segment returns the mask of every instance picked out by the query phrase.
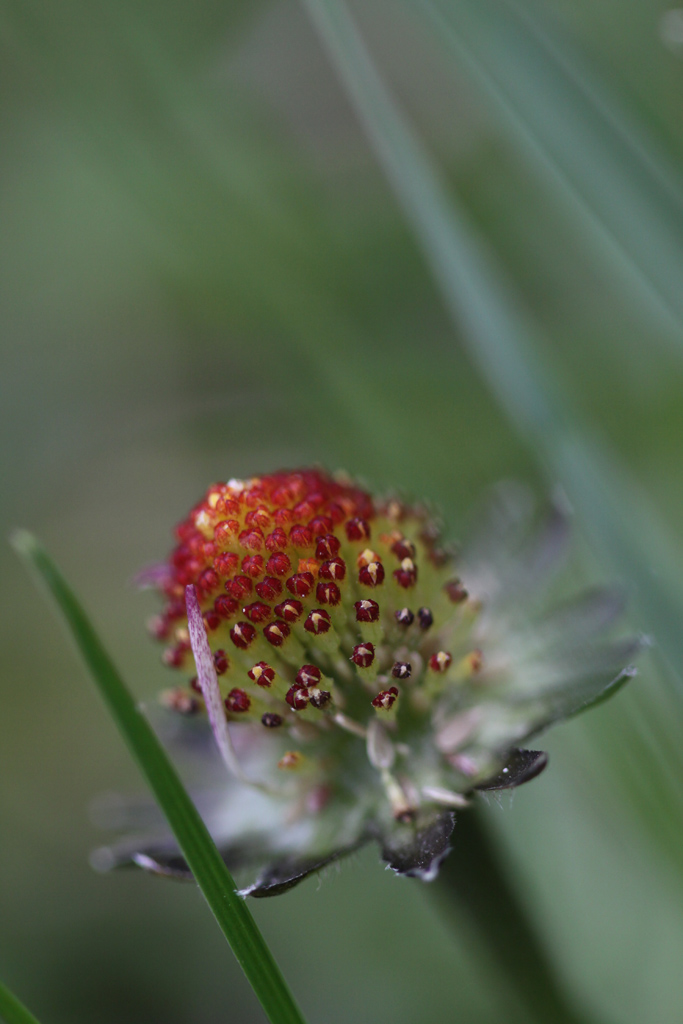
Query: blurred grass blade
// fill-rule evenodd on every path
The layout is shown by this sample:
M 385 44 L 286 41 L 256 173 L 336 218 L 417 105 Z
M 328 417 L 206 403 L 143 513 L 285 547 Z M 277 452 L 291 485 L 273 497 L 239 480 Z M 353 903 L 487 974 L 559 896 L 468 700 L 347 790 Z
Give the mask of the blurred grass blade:
M 16 997 L 0 980 L 0 1020 L 6 1024 L 39 1024 L 38 1020 Z
M 243 899 L 237 895 L 235 884 L 208 831 L 153 730 L 141 712 L 101 643 L 81 606 L 45 550 L 32 535 L 19 530 L 13 537 L 14 547 L 37 573 L 57 604 L 108 708 L 169 822 L 185 858 L 235 955 L 272 1024 L 304 1024 L 302 1016 L 272 955 Z
M 341 0 L 303 0 L 334 62 L 381 165 L 416 236 L 456 326 L 462 328 L 462 338 L 479 370 L 518 431 L 524 436 L 554 480 L 562 481 L 596 548 L 610 558 L 617 571 L 634 586 L 643 623 L 652 630 L 678 682 L 678 693 L 683 696 L 683 600 L 679 583 L 683 569 L 683 557 L 643 495 L 618 467 L 615 456 L 579 428 L 553 377 L 542 366 L 532 330 L 444 184 L 430 158 L 392 100 Z
M 683 290 L 680 286 L 683 264 L 683 182 L 641 127 L 629 116 L 560 33 L 547 31 L 538 14 L 531 16 L 514 0 L 408 0 L 432 21 L 439 37 L 455 56 L 458 67 L 466 70 L 496 109 L 513 143 L 526 158 L 530 172 L 541 176 L 564 201 L 574 221 L 597 250 L 613 276 L 666 331 L 665 338 L 674 338 L 679 356 L 683 351 Z

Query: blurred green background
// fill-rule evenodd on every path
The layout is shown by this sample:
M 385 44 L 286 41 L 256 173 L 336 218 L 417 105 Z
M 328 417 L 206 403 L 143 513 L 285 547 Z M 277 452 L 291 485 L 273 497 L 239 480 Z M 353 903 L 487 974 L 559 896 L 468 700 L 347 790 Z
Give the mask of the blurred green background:
M 71 579 L 138 696 L 149 701 L 169 679 L 143 629 L 154 600 L 130 586 L 137 568 L 166 554 L 173 526 L 212 480 L 316 461 L 437 502 L 454 537 L 486 487 L 505 477 L 529 481 L 541 496 L 563 480 L 541 470 L 534 444 L 523 440 L 472 363 L 304 9 L 295 3 L 5 2 L 0 7 L 0 252 L 2 536 L 20 524 L 40 534 Z M 132 873 L 97 877 L 86 858 L 103 836 L 88 819 L 88 806 L 102 792 L 142 792 L 140 778 L 54 617 L 6 545 L 1 547 L 0 882 L 0 974 L 45 1022 L 163 1024 L 261 1021 L 262 1015 L 197 890 Z M 655 582 L 665 571 L 682 581 L 683 347 L 675 325 L 660 316 L 545 173 L 540 153 L 523 153 L 475 74 L 446 46 L 421 4 L 368 0 L 351 8 L 393 94 L 426 144 L 542 340 L 535 352 L 566 397 L 582 430 L 609 443 L 673 541 L 665 565 L 649 565 Z M 637 591 L 631 623 L 655 636 L 638 678 L 617 700 L 547 737 L 552 766 L 540 780 L 490 808 L 491 823 L 566 985 L 589 1019 L 670 1024 L 683 1020 L 683 712 L 680 681 L 657 651 L 657 623 L 640 621 Z M 432 888 L 385 873 L 372 849 L 280 899 L 255 905 L 254 912 L 311 1022 L 487 1022 L 520 1014 L 466 921 L 447 920 Z M 683 15 L 651 0 L 546 3 L 542 23 L 583 59 L 668 167 L 683 167 Z M 683 232 L 663 214 L 673 240 L 638 235 L 643 265 L 680 281 Z M 578 148 L 568 155 L 599 178 L 599 201 L 629 218 L 629 199 L 609 164 Z M 505 37 L 511 9 L 538 23 L 538 10 L 501 1 L 482 5 L 477 33 L 460 41 Z M 579 516 L 580 578 L 631 578 L 598 547 L 588 548 Z M 652 525 L 635 498 L 621 513 L 645 544 Z M 530 98 L 554 99 L 521 50 L 516 71 L 530 77 Z M 572 133 L 571 111 L 558 108 L 553 130 Z

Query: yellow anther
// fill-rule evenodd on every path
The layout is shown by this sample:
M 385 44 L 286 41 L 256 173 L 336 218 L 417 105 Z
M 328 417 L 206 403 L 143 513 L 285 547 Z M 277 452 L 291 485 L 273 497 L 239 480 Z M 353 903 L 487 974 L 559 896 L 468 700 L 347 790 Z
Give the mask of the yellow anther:
M 284 770 L 297 770 L 301 768 L 306 760 L 303 754 L 299 751 L 287 751 L 279 761 L 278 764 L 278 768 Z
M 202 509 L 197 515 L 195 519 L 195 527 L 208 539 L 213 537 L 213 527 L 212 518 L 206 510 Z
M 372 549 L 366 548 L 358 555 L 357 560 L 358 567 L 361 568 L 370 564 L 378 560 L 378 556 Z

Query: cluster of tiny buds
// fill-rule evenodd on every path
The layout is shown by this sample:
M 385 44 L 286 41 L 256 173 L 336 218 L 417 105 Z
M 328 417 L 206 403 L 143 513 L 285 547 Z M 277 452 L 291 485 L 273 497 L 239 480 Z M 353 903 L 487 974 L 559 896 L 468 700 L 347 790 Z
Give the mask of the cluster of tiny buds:
M 163 659 L 171 668 L 189 668 L 192 656 L 184 592 L 194 587 L 228 720 L 258 722 L 267 730 L 285 729 L 304 718 L 308 729 L 338 725 L 364 737 L 374 715 L 383 719 L 390 730 L 400 727 L 402 716 L 423 714 L 448 686 L 481 669 L 481 652 L 453 653 L 441 647 L 452 623 L 474 609 L 462 584 L 452 573 L 452 555 L 438 545 L 439 532 L 424 510 L 393 500 L 378 502 L 347 479 L 306 470 L 214 485 L 176 531 L 177 543 L 159 580 L 166 602 L 164 611 L 151 622 L 151 632 L 167 644 Z M 193 676 L 186 689 L 179 687 L 164 695 L 167 705 L 182 714 L 195 714 L 203 708 L 202 687 Z M 353 722 L 343 710 L 353 692 L 365 696 L 368 718 Z M 291 750 L 280 767 L 299 768 L 306 760 Z

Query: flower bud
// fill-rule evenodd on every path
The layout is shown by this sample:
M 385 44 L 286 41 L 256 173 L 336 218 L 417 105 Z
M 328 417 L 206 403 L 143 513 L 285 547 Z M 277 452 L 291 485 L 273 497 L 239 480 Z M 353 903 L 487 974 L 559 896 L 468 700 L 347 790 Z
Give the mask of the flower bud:
M 166 563 L 144 575 L 166 602 L 151 624 L 152 635 L 165 644 L 163 662 L 186 679 L 161 697 L 169 712 L 205 719 L 229 772 L 219 826 L 229 832 L 225 848 L 247 858 L 251 835 L 259 835 L 253 859 L 273 857 L 269 878 L 245 891 L 260 895 L 281 891 L 312 870 L 372 835 L 380 838 L 384 855 L 394 870 L 430 879 L 447 851 L 455 810 L 467 806 L 478 790 L 508 788 L 532 779 L 547 763 L 546 755 L 518 747 L 544 727 L 604 697 L 634 673 L 622 668 L 640 644 L 629 638 L 607 644 L 584 609 L 594 607 L 599 626 L 614 618 L 619 608 L 610 591 L 590 606 L 577 601 L 575 614 L 547 615 L 539 625 L 531 608 L 535 584 L 528 566 L 550 567 L 551 558 L 533 558 L 534 532 L 529 523 L 527 549 L 518 547 L 523 525 L 509 531 L 497 525 L 487 539 L 454 556 L 424 506 L 391 499 L 376 500 L 346 476 L 302 469 L 213 485 L 175 533 L 177 542 Z M 264 819 L 259 827 L 244 813 L 250 787 L 258 788 Z M 237 822 L 249 820 L 249 834 L 241 835 Z M 513 536 L 521 554 L 505 547 Z

